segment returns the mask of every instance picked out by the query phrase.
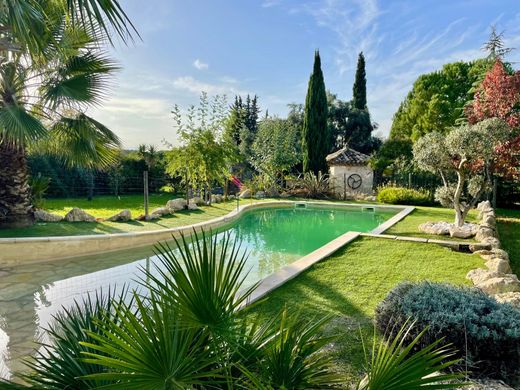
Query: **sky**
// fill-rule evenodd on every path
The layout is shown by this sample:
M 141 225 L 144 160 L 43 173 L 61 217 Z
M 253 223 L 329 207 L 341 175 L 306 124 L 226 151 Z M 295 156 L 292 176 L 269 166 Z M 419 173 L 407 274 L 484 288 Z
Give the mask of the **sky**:
M 467 61 L 485 56 L 481 48 L 489 35 L 491 24 L 503 33 L 507 47 L 520 48 L 520 0 L 120 0 L 122 5 L 143 38 L 128 45 L 117 43 L 109 52 L 122 68 L 112 80 L 109 98 L 90 113 L 118 134 L 125 148 L 131 149 L 142 143 L 163 147 L 162 139 L 176 145 L 177 139 L 170 111 L 175 104 L 185 109 L 198 102 L 201 90 L 211 95 L 225 94 L 230 103 L 236 95 L 257 94 L 262 112 L 285 117 L 288 103 L 304 103 L 315 50 L 319 48 L 326 87 L 341 99 L 350 101 L 358 53 L 363 50 L 366 60 L 368 105 L 373 121 L 379 124 L 378 136 L 388 136 L 393 115 L 419 75 L 439 69 L 446 63 L 461 60 Z M 520 61 L 520 50 L 515 50 L 506 58 L 512 62 Z

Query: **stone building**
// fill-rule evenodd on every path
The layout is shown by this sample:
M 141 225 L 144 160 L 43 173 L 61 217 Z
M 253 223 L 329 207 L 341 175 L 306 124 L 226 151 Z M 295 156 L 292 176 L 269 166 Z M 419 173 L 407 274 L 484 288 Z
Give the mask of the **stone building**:
M 373 190 L 373 179 L 374 175 L 373 171 L 368 164 L 369 156 L 347 147 L 345 147 L 327 156 L 326 159 L 329 166 L 329 171 L 332 190 L 337 198 L 346 198 L 348 194 L 357 193 L 372 194 Z

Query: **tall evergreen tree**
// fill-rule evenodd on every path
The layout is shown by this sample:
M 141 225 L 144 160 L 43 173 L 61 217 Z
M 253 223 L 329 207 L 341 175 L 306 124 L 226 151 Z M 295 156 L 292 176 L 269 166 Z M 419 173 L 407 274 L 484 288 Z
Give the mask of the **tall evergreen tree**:
M 326 90 L 320 61 L 319 51 L 315 51 L 315 55 L 313 72 L 310 77 L 305 105 L 302 140 L 303 166 L 303 171 L 311 171 L 318 175 L 318 172 L 326 173 L 328 169 L 325 157 L 329 152 L 330 137 L 327 123 L 328 111 Z
M 355 109 L 363 110 L 367 108 L 366 82 L 365 59 L 363 53 L 364 52 L 360 52 L 358 57 L 357 68 L 355 76 L 355 81 L 353 87 L 353 105 Z
M 245 123 L 245 112 L 242 99 L 240 96 L 235 96 L 235 100 L 233 104 L 230 108 L 229 114 L 224 131 L 224 138 L 226 142 L 237 147 L 240 145 L 240 134 L 241 130 Z

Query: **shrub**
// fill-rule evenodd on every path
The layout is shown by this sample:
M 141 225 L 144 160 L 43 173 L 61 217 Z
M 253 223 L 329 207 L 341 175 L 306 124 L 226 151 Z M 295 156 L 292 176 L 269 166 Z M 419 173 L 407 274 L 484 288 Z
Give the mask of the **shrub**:
M 456 347 L 463 360 L 459 368 L 473 370 L 473 376 L 485 376 L 510 380 L 520 373 L 520 311 L 509 304 L 501 304 L 478 289 L 426 282 L 416 283 L 403 283 L 394 288 L 379 305 L 376 310 L 376 325 L 380 331 L 385 332 L 399 328 L 410 319 L 416 321 L 416 326 L 409 337 L 416 337 L 423 328 L 428 328 L 418 347 L 423 347 L 440 338 Z
M 401 187 L 383 187 L 378 190 L 377 199 L 379 202 L 393 204 L 420 205 L 427 205 L 432 203 L 429 193 L 423 190 L 418 190 Z

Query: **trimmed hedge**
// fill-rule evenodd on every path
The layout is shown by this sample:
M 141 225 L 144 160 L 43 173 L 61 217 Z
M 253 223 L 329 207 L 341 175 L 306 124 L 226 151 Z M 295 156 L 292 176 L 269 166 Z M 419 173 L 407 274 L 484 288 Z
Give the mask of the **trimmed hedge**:
M 431 198 L 429 194 L 425 191 L 412 189 L 401 187 L 383 187 L 378 190 L 377 201 L 384 203 L 393 204 L 418 205 L 429 205 L 433 203 Z
M 409 319 L 416 320 L 416 325 L 410 337 L 416 337 L 421 330 L 428 328 L 418 347 L 423 347 L 437 339 L 444 338 L 444 342 L 453 344 L 463 361 L 459 368 L 466 369 L 466 364 L 472 375 L 502 379 L 511 383 L 520 380 L 520 311 L 509 304 L 500 304 L 480 290 L 474 288 L 458 287 L 446 284 L 423 282 L 419 283 L 403 283 L 395 287 L 376 308 L 376 326 L 381 333 L 391 334 L 398 329 Z

